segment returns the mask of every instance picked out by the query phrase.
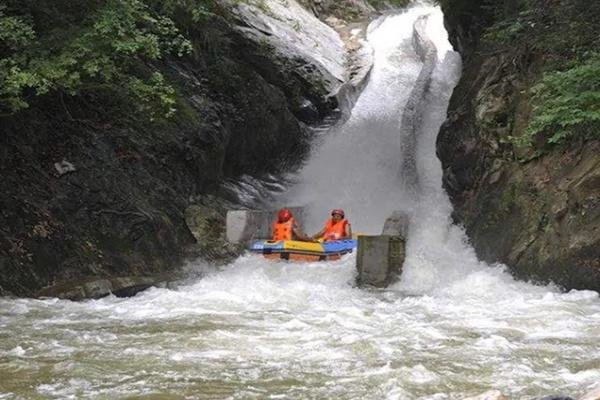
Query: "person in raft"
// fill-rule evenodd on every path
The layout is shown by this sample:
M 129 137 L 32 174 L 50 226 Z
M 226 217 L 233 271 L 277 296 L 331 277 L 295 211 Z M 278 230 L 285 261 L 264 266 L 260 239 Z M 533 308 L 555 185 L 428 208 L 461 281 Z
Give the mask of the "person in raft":
M 345 219 L 345 212 L 341 209 L 334 209 L 331 213 L 331 218 L 327 220 L 323 229 L 311 237 L 313 239 L 322 239 L 323 241 L 327 241 L 347 239 L 351 239 L 352 237 L 351 225 L 348 220 Z
M 305 235 L 295 220 L 291 211 L 287 208 L 283 208 L 278 211 L 277 220 L 273 223 L 272 230 L 272 241 L 291 240 L 308 241 L 313 242 L 314 240 Z

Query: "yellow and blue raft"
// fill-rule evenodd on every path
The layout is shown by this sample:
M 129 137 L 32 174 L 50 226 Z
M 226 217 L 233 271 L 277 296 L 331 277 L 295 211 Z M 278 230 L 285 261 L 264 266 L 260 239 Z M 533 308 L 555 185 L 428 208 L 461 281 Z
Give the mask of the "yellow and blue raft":
M 351 239 L 344 239 L 346 240 L 328 241 L 321 243 L 307 242 L 291 240 L 277 241 L 272 241 L 268 240 L 258 241 L 252 244 L 250 251 L 257 253 L 262 253 L 265 257 L 273 259 L 279 259 L 303 261 L 322 261 L 339 259 L 342 255 L 352 252 L 357 246 L 357 240 Z

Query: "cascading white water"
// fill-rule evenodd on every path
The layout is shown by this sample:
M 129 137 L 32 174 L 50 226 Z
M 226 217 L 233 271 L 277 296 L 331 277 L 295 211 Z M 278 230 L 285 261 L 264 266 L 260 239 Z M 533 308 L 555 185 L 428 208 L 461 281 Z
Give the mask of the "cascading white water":
M 513 399 L 535 399 L 554 392 L 579 396 L 600 381 L 600 301 L 596 292 L 574 291 L 567 293 L 514 280 L 499 267 L 479 264 L 462 231 L 450 223 L 450 204 L 441 187 L 441 169 L 435 155 L 435 137 L 446 110 L 448 97 L 457 77 L 458 56 L 449 49 L 438 8 L 420 5 L 403 14 L 384 18 L 368 35 L 375 52 L 374 72 L 349 121 L 327 140 L 299 177 L 302 183 L 293 191 L 293 199 L 305 201 L 317 211 L 313 217 L 315 229 L 333 205 L 346 207 L 356 229 L 377 232 L 389 212 L 400 207 L 412 215 L 407 260 L 401 282 L 386 291 L 370 291 L 354 288 L 354 259 L 351 254 L 337 262 L 296 265 L 285 262 L 270 262 L 249 254 L 218 270 L 198 264 L 207 274 L 200 280 L 175 290 L 151 289 L 128 299 L 108 298 L 83 302 L 0 298 L 0 399 L 114 399 L 118 398 L 271 399 L 458 399 L 496 387 Z M 422 16 L 419 23 L 438 49 L 432 79 L 420 105 L 414 155 L 417 187 L 402 185 L 402 115 L 423 66 L 410 41 L 413 25 Z
M 439 9 L 426 5 L 413 7 L 403 14 L 376 21 L 368 35 L 369 43 L 374 51 L 374 64 L 369 83 L 355 105 L 349 120 L 335 131 L 315 152 L 312 158 L 296 178 L 299 182 L 278 204 L 297 204 L 306 206 L 308 231 L 317 231 L 332 208 L 345 208 L 355 232 L 380 233 L 386 218 L 395 210 L 402 210 L 411 216 L 408 252 L 402 282 L 397 286 L 406 291 L 419 293 L 437 288 L 439 284 L 464 276 L 467 271 L 481 268 L 462 231 L 450 222 L 451 206 L 442 186 L 442 174 L 440 162 L 435 155 L 435 141 L 441 124 L 445 118 L 449 99 L 460 75 L 461 64 L 459 55 L 453 51 L 443 25 L 443 16 Z M 418 48 L 414 37 L 416 33 L 422 35 L 422 46 L 430 46 L 434 53 L 430 60 L 422 60 L 424 50 Z M 431 65 L 426 86 L 418 87 L 425 61 Z M 402 169 L 411 161 L 415 168 L 407 174 Z M 408 140 L 416 141 L 407 154 L 406 145 Z M 417 106 L 417 110 L 405 110 Z
M 279 202 L 303 205 L 309 212 L 307 216 L 308 229 L 318 229 L 332 208 L 344 208 L 356 229 L 365 232 L 380 231 L 386 217 L 401 205 L 412 206 L 410 194 L 404 193 L 400 185 L 400 169 L 402 162 L 400 155 L 401 142 L 399 134 L 403 106 L 408 99 L 422 64 L 412 45 L 413 23 L 422 12 L 417 7 L 401 15 L 372 24 L 377 27 L 367 35 L 374 50 L 374 63 L 368 84 L 358 100 L 348 121 L 342 126 L 334 130 L 320 146 L 296 179 L 299 183 Z

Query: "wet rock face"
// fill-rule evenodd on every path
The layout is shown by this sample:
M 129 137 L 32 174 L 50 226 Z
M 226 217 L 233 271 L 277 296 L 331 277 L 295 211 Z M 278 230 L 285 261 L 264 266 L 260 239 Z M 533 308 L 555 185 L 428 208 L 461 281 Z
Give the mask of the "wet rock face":
M 565 288 L 600 290 L 600 141 L 592 140 L 585 142 L 575 141 L 535 158 L 527 158 L 511 145 L 508 139 L 511 135 L 518 136 L 527 125 L 532 106 L 526 94 L 540 72 L 540 60 L 533 57 L 523 65 L 516 65 L 514 56 L 508 52 L 487 55 L 475 47 L 467 51 L 469 56 L 464 65 L 463 77 L 453 95 L 447 119 L 438 136 L 437 151 L 444 170 L 444 186 L 453 202 L 455 220 L 464 226 L 480 258 L 486 261 L 506 263 L 514 275 L 522 279 L 544 282 L 552 281 Z
M 152 124 L 109 96 L 91 92 L 77 98 L 49 96 L 33 103 L 30 109 L 10 117 L 1 117 L 0 164 L 0 295 L 32 296 L 42 287 L 60 285 L 71 281 L 86 282 L 117 277 L 154 276 L 176 271 L 187 256 L 199 256 L 211 259 L 230 257 L 240 250 L 224 247 L 222 232 L 213 229 L 222 205 L 199 200 L 210 194 L 218 194 L 223 181 L 245 174 L 257 175 L 288 170 L 298 165 L 309 148 L 310 133 L 304 124 L 319 121 L 337 108 L 330 89 L 339 86 L 346 77 L 339 69 L 315 65 L 316 52 L 311 58 L 289 46 L 280 52 L 273 43 L 254 40 L 264 35 L 248 24 L 240 30 L 243 17 L 233 18 L 213 18 L 195 33 L 194 39 L 201 56 L 154 65 L 174 83 L 180 93 L 179 112 L 173 120 Z
M 372 18 L 376 13 L 389 12 L 409 5 L 410 0 L 298 0 L 302 5 L 313 12 L 318 17 L 324 20 L 329 17 L 334 17 L 348 22 L 352 22 Z
M 293 0 L 285 2 L 275 1 L 248 1 L 244 2 L 224 0 L 220 2 L 229 9 L 233 23 L 233 27 L 238 37 L 235 48 L 267 82 L 283 90 L 291 110 L 295 117 L 307 123 L 313 123 L 331 113 L 338 105 L 336 95 L 346 78 L 346 50 L 338 34 Z
M 372 4 L 365 0 L 299 0 L 307 9 L 309 9 L 317 16 L 324 19 L 329 16 L 334 16 L 334 17 L 349 21 L 366 17 L 376 12 L 376 11 Z
M 3 120 L 5 129 L 2 141 L 1 164 L 3 181 L 0 196 L 1 221 L 0 242 L 0 285 L 7 294 L 32 295 L 41 287 L 91 276 L 101 277 L 157 273 L 168 270 L 181 261 L 182 253 L 176 250 L 193 242 L 193 237 L 182 222 L 179 209 L 185 205 L 185 194 L 196 185 L 210 185 L 213 178 L 209 176 L 193 176 L 192 172 L 205 168 L 214 172 L 214 167 L 203 163 L 200 157 L 203 151 L 199 143 L 193 143 L 193 131 L 164 132 L 114 126 L 107 128 L 115 121 L 105 120 L 98 126 L 88 122 L 91 115 L 84 116 L 87 111 L 68 101 L 66 105 L 81 121 L 64 120 L 64 111 L 51 103 L 39 104 L 25 115 Z M 65 157 L 77 168 L 67 174 L 60 174 L 53 166 Z M 193 151 L 198 151 L 198 156 L 192 157 Z

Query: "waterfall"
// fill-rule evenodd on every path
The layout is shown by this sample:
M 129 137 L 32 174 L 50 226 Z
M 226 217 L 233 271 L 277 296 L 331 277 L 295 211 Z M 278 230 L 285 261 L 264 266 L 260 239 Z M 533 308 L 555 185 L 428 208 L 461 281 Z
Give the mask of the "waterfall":
M 487 267 L 478 262 L 461 229 L 453 225 L 450 217 L 452 209 L 442 185 L 441 165 L 435 154 L 436 136 L 444 119 L 451 94 L 460 76 L 461 62 L 459 54 L 453 51 L 443 27 L 443 16 L 439 8 L 427 5 L 417 5 L 401 14 L 383 17 L 372 24 L 368 34 L 368 41 L 374 52 L 374 65 L 368 84 L 356 104 L 348 121 L 334 130 L 314 152 L 304 168 L 294 177 L 299 183 L 279 202 L 304 205 L 308 211 L 308 230 L 317 230 L 332 208 L 344 208 L 355 232 L 379 233 L 387 216 L 394 210 L 401 210 L 408 214 L 411 220 L 408 238 L 408 249 L 403 278 L 398 287 L 407 291 L 421 293 L 434 290 L 477 269 Z
M 267 261 L 258 255 L 246 254 L 231 264 L 216 268 L 197 261 L 189 267 L 203 269 L 204 277 L 173 290 L 155 287 L 128 299 L 110 297 L 76 303 L 68 301 L 0 298 L 0 399 L 43 398 L 54 399 L 75 398 L 322 399 L 462 399 L 495 387 L 510 398 L 531 400 L 557 393 L 578 397 L 600 382 L 600 301 L 595 291 L 561 292 L 555 288 L 515 281 L 501 267 L 479 263 L 462 230 L 450 222 L 451 205 L 441 185 L 441 166 L 435 155 L 435 140 L 460 70 L 460 58 L 448 44 L 439 8 L 420 4 L 403 13 L 382 18 L 369 30 L 368 39 L 376 57 L 369 83 L 358 100 L 348 121 L 326 136 L 295 180 L 297 184 L 279 203 L 306 205 L 311 214 L 308 229 L 318 229 L 332 208 L 344 207 L 356 230 L 377 233 L 391 210 L 401 209 L 411 216 L 406 262 L 401 281 L 384 291 L 355 288 L 354 254 L 337 261 L 300 264 Z
M 331 208 L 344 207 L 356 230 L 360 232 L 379 233 L 385 219 L 393 210 L 399 209 L 414 215 L 422 198 L 430 193 L 418 182 L 429 183 L 436 172 L 430 165 L 435 157 L 435 151 L 429 153 L 427 136 L 445 119 L 445 107 L 459 76 L 460 58 L 450 47 L 445 31 L 440 29 L 442 16 L 439 9 L 429 6 L 418 6 L 398 15 L 383 17 L 371 25 L 367 39 L 374 52 L 374 66 L 368 83 L 356 104 L 348 121 L 335 129 L 318 145 L 304 168 L 294 177 L 299 183 L 278 202 L 304 205 L 309 212 L 308 225 L 315 229 L 327 215 Z M 440 110 L 435 109 L 435 115 L 429 115 L 428 104 L 433 101 L 440 104 Z

